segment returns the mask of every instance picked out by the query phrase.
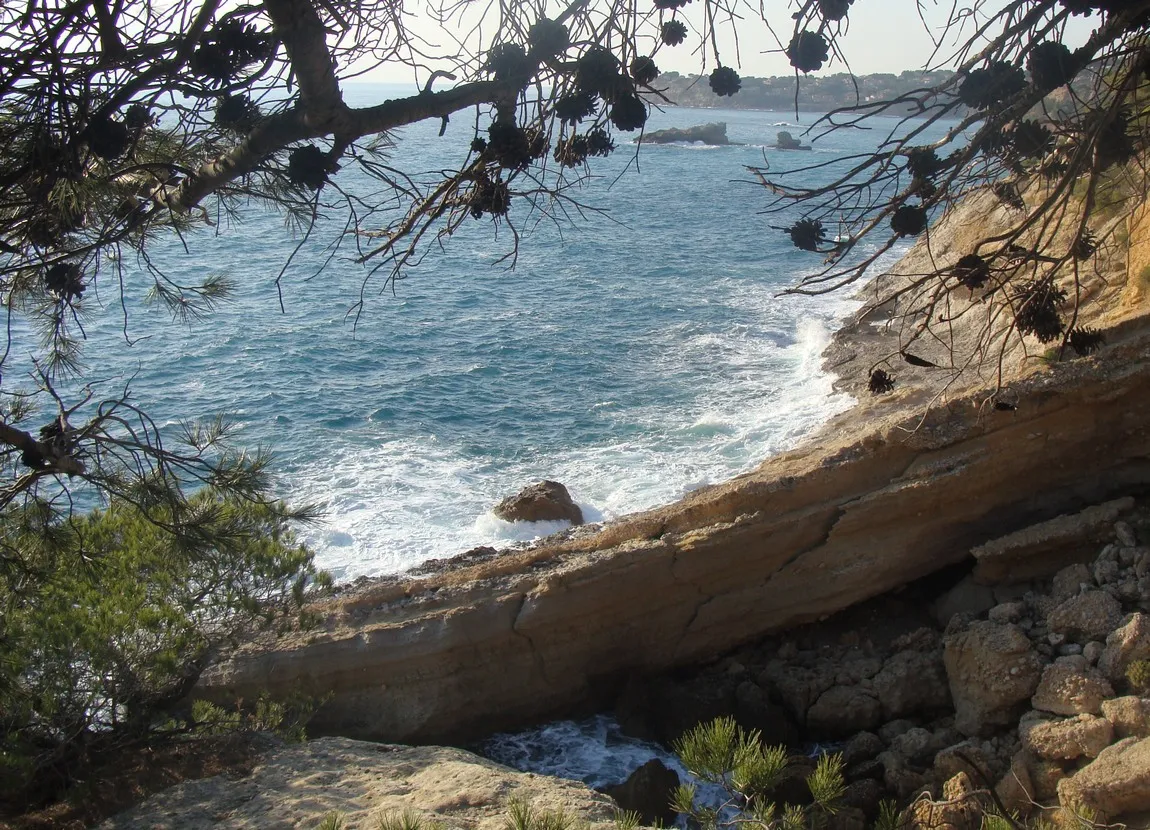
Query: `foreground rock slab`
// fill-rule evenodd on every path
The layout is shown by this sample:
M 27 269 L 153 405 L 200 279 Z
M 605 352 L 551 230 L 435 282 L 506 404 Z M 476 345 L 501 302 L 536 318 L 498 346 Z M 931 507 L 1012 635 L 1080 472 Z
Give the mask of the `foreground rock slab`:
M 1150 480 L 1150 335 L 1135 328 L 1108 333 L 1110 344 L 1099 356 L 1053 365 L 1003 389 L 1017 409 L 1000 412 L 980 393 L 956 399 L 923 415 L 846 413 L 811 442 L 727 483 L 699 490 L 677 504 L 569 533 L 538 545 L 418 579 L 393 578 L 362 586 L 315 610 L 325 619 L 318 629 L 246 644 L 204 674 L 197 693 L 224 703 L 302 692 L 326 699 L 309 728 L 315 732 L 409 742 L 458 741 L 609 703 L 628 677 L 704 662 L 767 633 L 811 622 L 966 558 L 973 547 L 1043 520 L 1104 502 Z M 1145 650 L 1140 617 L 1121 638 L 1108 639 L 1101 671 L 1110 679 Z M 1023 658 L 1026 684 L 1011 677 L 1008 696 L 1025 702 L 1036 690 L 1041 668 Z
M 317 826 L 328 813 L 342 813 L 348 828 L 374 827 L 378 816 L 406 811 L 465 830 L 505 830 L 510 799 L 519 798 L 539 810 L 561 810 L 596 827 L 613 826 L 614 802 L 580 783 L 515 771 L 455 748 L 411 747 L 369 743 L 340 738 L 327 738 L 273 749 L 248 777 L 237 780 L 224 776 L 186 782 L 154 796 L 99 826 L 108 830 L 198 830 L 202 828 L 259 828 L 269 830 Z

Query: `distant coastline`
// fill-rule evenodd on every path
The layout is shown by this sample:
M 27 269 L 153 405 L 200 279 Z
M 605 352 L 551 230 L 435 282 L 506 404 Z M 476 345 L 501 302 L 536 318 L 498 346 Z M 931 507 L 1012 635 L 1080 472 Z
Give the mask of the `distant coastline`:
M 912 91 L 933 87 L 949 79 L 954 73 L 944 70 L 924 72 L 907 70 L 898 75 L 886 73 L 854 76 L 844 73 L 821 76 L 803 76 L 798 81 L 798 111 L 803 112 L 821 112 L 862 103 L 892 99 Z M 787 111 L 794 111 L 796 104 L 796 80 L 794 76 L 782 76 L 765 78 L 743 77 L 740 91 L 732 97 L 718 97 L 711 90 L 706 76 L 690 76 L 668 71 L 660 75 L 654 86 L 662 91 L 677 106 L 687 107 Z

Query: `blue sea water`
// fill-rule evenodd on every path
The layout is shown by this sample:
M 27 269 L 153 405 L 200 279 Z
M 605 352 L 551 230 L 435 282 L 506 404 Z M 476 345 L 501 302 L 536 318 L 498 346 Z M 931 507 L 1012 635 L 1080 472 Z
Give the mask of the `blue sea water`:
M 512 526 L 489 512 L 502 497 L 543 476 L 564 482 L 592 521 L 669 502 L 702 485 L 726 479 L 785 449 L 851 403 L 820 369 L 820 353 L 852 302 L 848 297 L 779 297 L 780 292 L 819 263 L 770 226 L 784 221 L 761 214 L 769 198 L 746 171 L 747 164 L 782 169 L 872 149 L 892 122 L 878 122 L 876 131 L 839 132 L 816 142 L 813 153 L 781 153 L 767 148 L 781 128 L 799 135 L 794 113 L 673 109 L 653 114 L 648 129 L 725 120 L 733 147 L 621 145 L 612 158 L 592 160 L 592 180 L 573 196 L 598 210 L 568 222 L 539 221 L 515 203 L 510 214 L 525 232 L 515 269 L 497 261 L 512 243 L 508 228 L 473 220 L 394 286 L 353 262 L 349 244 L 331 255 L 343 218 L 324 223 L 302 246 L 281 279 L 283 311 L 275 282 L 299 238 L 278 214 L 247 208 L 243 220 L 191 235 L 186 247 L 174 235 L 157 241 L 150 253 L 157 266 L 183 282 L 223 273 L 238 285 L 234 297 L 207 318 L 184 324 L 137 300 L 148 279 L 137 260 L 122 262 L 129 300 L 123 308 L 113 279 L 86 297 L 89 376 L 132 381 L 134 400 L 165 422 L 226 412 L 238 419 L 242 443 L 271 447 L 285 498 L 324 506 L 324 522 L 302 533 L 337 579 L 396 572 L 482 544 L 502 544 L 556 530 L 558 526 Z M 436 170 L 462 158 L 474 133 L 474 119 L 461 113 L 439 137 L 439 122 L 411 126 L 397 134 L 391 164 L 406 171 Z M 352 104 L 374 103 L 400 93 L 394 86 L 352 86 Z M 370 186 L 350 165 L 335 181 L 352 191 Z M 366 303 L 355 327 L 349 313 L 364 286 Z

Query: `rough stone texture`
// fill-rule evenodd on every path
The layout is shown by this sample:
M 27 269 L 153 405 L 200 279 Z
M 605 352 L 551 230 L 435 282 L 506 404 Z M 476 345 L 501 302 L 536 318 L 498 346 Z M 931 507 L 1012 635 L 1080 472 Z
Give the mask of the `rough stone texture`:
M 1009 725 L 1017 718 L 1020 705 L 1034 694 L 1042 673 L 1042 661 L 1023 632 L 1016 626 L 977 620 L 965 630 L 950 635 L 945 639 L 944 661 L 956 713 L 955 725 L 964 734 L 970 736 L 991 733 L 997 728 Z
M 1113 688 L 1103 677 L 1093 670 L 1084 670 L 1073 662 L 1063 662 L 1064 657 L 1044 669 L 1039 685 L 1032 699 L 1032 706 L 1036 709 L 1060 715 L 1074 715 L 1082 713 L 1099 714 L 1102 709 L 1102 701 L 1114 694 Z
M 259 828 L 265 830 L 316 827 L 328 812 L 342 812 L 349 827 L 373 827 L 378 816 L 410 810 L 426 818 L 467 830 L 505 830 L 508 800 L 522 798 L 539 810 L 562 810 L 605 830 L 613 825 L 614 802 L 580 783 L 518 772 L 459 749 L 436 747 L 409 747 L 361 742 L 342 738 L 325 738 L 272 750 L 248 777 L 237 780 L 222 776 L 183 783 L 157 794 L 99 826 L 108 830 L 203 830 L 223 828 Z
M 1063 720 L 1046 720 L 1038 713 L 1032 712 L 1022 718 L 1019 725 L 1019 734 L 1023 748 L 1038 757 L 1049 760 L 1072 760 L 1082 757 L 1096 757 L 1113 739 L 1113 726 L 1109 720 L 1087 714 L 1082 714 Z
M 977 830 L 981 827 L 984 812 L 989 803 L 971 781 L 966 772 L 960 772 L 944 784 L 943 800 L 937 801 L 927 798 L 917 800 L 911 805 L 901 826 L 911 830 Z
M 995 785 L 995 793 L 1006 809 L 1024 815 L 1031 813 L 1036 797 L 1035 787 L 1026 764 L 1024 754 L 1020 752 L 1015 754 L 1011 760 L 1010 767 Z
M 1090 567 L 1083 563 L 1075 563 L 1060 570 L 1053 578 L 1051 592 L 1052 597 L 1058 602 L 1062 602 L 1081 593 L 1085 585 L 1087 589 L 1095 587 L 1094 579 Z
M 1127 668 L 1131 662 L 1150 658 L 1150 616 L 1139 612 L 1134 614 L 1124 625 L 1109 633 L 1105 640 L 1105 648 L 1098 662 L 1098 669 L 1113 682 L 1118 683 L 1123 679 Z
M 317 629 L 248 642 L 204 673 L 195 694 L 224 702 L 298 692 L 326 698 L 309 727 L 313 732 L 404 741 L 462 740 L 611 701 L 625 677 L 703 662 L 764 634 L 816 620 L 965 558 L 973 546 L 1047 518 L 1098 503 L 1150 478 L 1150 336 L 1130 328 L 1112 335 L 1103 354 L 1048 366 L 1000 392 L 1019 407 L 1011 412 L 987 411 L 982 393 L 949 397 L 947 406 L 908 415 L 898 401 L 860 396 L 860 407 L 831 422 L 807 443 L 732 481 L 694 492 L 676 504 L 572 532 L 530 548 L 417 579 L 393 577 L 350 588 L 313 610 L 324 619 Z
M 1101 707 L 1103 716 L 1113 724 L 1115 736 L 1120 739 L 1131 737 L 1142 738 L 1150 737 L 1150 699 L 1133 696 L 1125 696 L 1104 701 Z
M 851 767 L 862 762 L 872 760 L 886 748 L 883 742 L 874 732 L 861 731 L 852 736 L 842 751 L 843 763 L 845 767 Z
M 901 651 L 892 656 L 872 679 L 872 688 L 882 706 L 883 718 L 887 720 L 920 714 L 930 714 L 948 709 L 952 703 L 944 665 L 939 652 Z
M 1061 603 L 1051 611 L 1047 619 L 1049 631 L 1062 634 L 1075 641 L 1082 643 L 1105 638 L 1122 620 L 1122 610 L 1119 601 L 1109 594 L 1100 590 L 1089 590 L 1070 598 Z
M 1096 821 L 1114 821 L 1125 814 L 1150 810 L 1150 739 L 1127 738 L 1105 749 L 1096 759 L 1072 776 L 1060 782 L 1058 786 L 1059 800 L 1064 808 L 1079 809 L 1086 807 L 1094 811 Z
M 1074 514 L 1059 516 L 973 548 L 972 553 L 978 561 L 973 577 L 982 584 L 992 585 L 1001 582 L 1019 582 L 1054 574 L 1061 566 L 1081 560 L 1092 547 L 1109 536 L 1115 519 L 1134 505 L 1133 498 L 1126 497 L 1091 507 Z
M 565 486 L 559 482 L 544 480 L 528 486 L 518 493 L 501 501 L 493 510 L 496 516 L 509 522 L 570 521 L 574 526 L 584 523 L 581 509 L 572 499 Z
M 807 713 L 806 727 L 812 736 L 826 738 L 846 737 L 860 730 L 868 730 L 878 726 L 882 719 L 882 708 L 877 698 L 860 687 L 850 686 L 834 686 L 823 693 Z
M 662 826 L 668 827 L 673 824 L 678 814 L 669 806 L 672 795 L 681 782 L 677 772 L 667 767 L 656 757 L 636 769 L 622 784 L 604 789 L 604 793 L 613 799 L 623 811 L 634 811 L 640 815 L 642 826 L 653 827 L 660 821 Z
M 662 144 L 680 142 L 701 142 L 708 145 L 727 145 L 731 143 L 727 135 L 727 125 L 724 121 L 685 128 L 672 128 L 645 133 L 640 140 L 645 143 L 657 143 Z
M 977 617 L 997 605 L 992 588 L 985 585 L 976 584 L 972 576 L 966 576 L 936 600 L 933 612 L 934 616 L 940 627 L 945 628 L 955 614 L 967 613 Z

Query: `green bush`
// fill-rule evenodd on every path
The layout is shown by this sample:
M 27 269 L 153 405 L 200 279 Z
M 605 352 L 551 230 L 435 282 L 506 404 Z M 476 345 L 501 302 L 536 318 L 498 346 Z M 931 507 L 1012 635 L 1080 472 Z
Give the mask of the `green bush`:
M 75 517 L 27 508 L 6 512 L 0 525 L 0 541 L 8 565 L 0 574 L 0 800 L 28 805 L 53 796 L 71 783 L 102 754 L 165 734 L 195 732 L 196 717 L 179 709 L 204 666 L 212 648 L 251 629 L 291 623 L 312 584 L 330 585 L 330 578 L 316 572 L 311 552 L 297 543 L 289 527 L 287 510 L 277 503 L 249 500 L 205 488 L 186 501 L 177 515 L 152 505 L 146 513 L 133 503 L 116 499 L 106 508 Z M 260 718 L 285 720 L 287 712 L 264 701 Z M 225 727 L 217 716 L 204 731 Z
M 1133 692 L 1144 696 L 1150 693 L 1150 660 L 1140 660 L 1131 662 L 1126 671 L 1125 676 Z
M 754 824 L 773 830 L 798 830 L 802 828 L 823 826 L 839 809 L 845 790 L 841 755 L 821 755 L 814 770 L 805 779 L 812 798 L 810 806 L 788 805 L 782 808 L 771 798 L 772 791 L 787 777 L 789 764 L 785 747 L 764 745 L 758 731 L 746 732 L 731 718 L 721 718 L 699 725 L 688 732 L 676 743 L 675 750 L 690 774 L 701 781 L 718 786 L 726 798 L 717 807 L 698 804 L 696 787 L 692 784 L 680 785 L 671 805 L 704 830 L 720 830 Z

